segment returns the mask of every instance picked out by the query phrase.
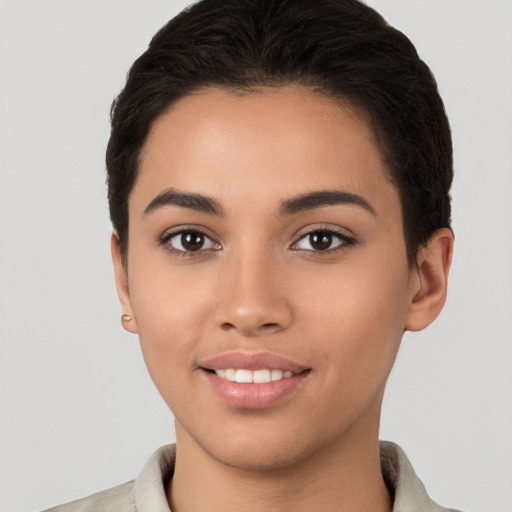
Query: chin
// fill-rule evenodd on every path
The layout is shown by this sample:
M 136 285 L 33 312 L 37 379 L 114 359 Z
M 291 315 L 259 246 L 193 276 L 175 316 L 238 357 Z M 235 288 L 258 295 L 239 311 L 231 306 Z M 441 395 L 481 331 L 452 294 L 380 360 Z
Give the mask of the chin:
M 210 451 L 206 446 L 205 449 L 212 458 L 225 465 L 234 468 L 251 471 L 276 471 L 287 468 L 307 458 L 308 456 L 307 450 L 304 452 L 295 446 L 295 450 L 292 450 L 288 447 L 284 448 L 273 445 L 263 447 L 254 445 L 254 443 L 241 444 L 234 446 L 224 446 L 221 448 L 215 447 Z
M 307 429 L 303 429 L 301 433 L 276 425 L 271 428 L 250 429 L 246 432 L 241 432 L 238 428 L 226 429 L 220 429 L 218 435 L 209 436 L 206 438 L 202 436 L 196 437 L 195 444 L 199 445 L 200 449 L 210 457 L 220 463 L 229 467 L 252 471 L 275 471 L 288 468 L 309 458 L 319 449 L 319 436 L 307 436 Z

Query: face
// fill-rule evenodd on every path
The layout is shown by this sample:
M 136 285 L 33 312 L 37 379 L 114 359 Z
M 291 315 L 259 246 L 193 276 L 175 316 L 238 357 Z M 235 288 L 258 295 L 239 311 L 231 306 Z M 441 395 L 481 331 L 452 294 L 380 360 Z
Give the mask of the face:
M 117 279 L 124 310 L 134 317 L 128 328 L 138 333 L 147 367 L 161 394 L 175 415 L 178 440 L 185 440 L 221 462 L 240 467 L 281 468 L 322 452 L 376 435 L 383 389 L 397 352 L 419 284 L 416 269 L 408 267 L 398 189 L 389 181 L 386 168 L 370 129 L 355 110 L 305 89 L 285 87 L 264 89 L 243 95 L 212 89 L 182 99 L 156 121 L 144 146 L 138 178 L 129 199 L 129 239 L 127 267 L 117 263 Z

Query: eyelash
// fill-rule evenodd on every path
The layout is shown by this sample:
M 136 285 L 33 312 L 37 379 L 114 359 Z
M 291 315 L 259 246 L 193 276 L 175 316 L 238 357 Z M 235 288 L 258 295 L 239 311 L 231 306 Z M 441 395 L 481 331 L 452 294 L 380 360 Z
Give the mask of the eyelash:
M 192 257 L 197 256 L 206 251 L 202 248 L 195 251 L 187 251 L 175 248 L 169 243 L 171 239 L 177 236 L 185 234 L 191 234 L 200 235 L 209 240 L 214 244 L 220 247 L 220 244 L 204 231 L 196 227 L 192 228 L 183 228 L 176 231 L 169 232 L 165 233 L 159 241 L 159 245 L 164 246 L 168 251 L 177 256 L 182 257 Z M 212 249 L 205 249 L 208 250 Z
M 180 257 L 191 257 L 198 256 L 206 251 L 213 250 L 218 250 L 220 247 L 220 243 L 216 241 L 209 235 L 201 229 L 195 227 L 193 228 L 184 228 L 174 231 L 165 233 L 159 240 L 159 245 L 163 246 L 171 253 Z M 336 254 L 356 244 L 356 239 L 346 234 L 331 227 L 327 228 L 320 227 L 302 234 L 296 242 L 290 248 L 294 250 L 302 250 L 300 249 L 294 249 L 301 241 L 315 234 L 324 234 L 340 240 L 340 242 L 336 247 L 323 250 L 313 250 L 305 249 L 304 251 L 320 256 Z M 195 251 L 191 250 L 185 250 L 177 249 L 168 242 L 173 238 L 185 234 L 191 234 L 200 235 L 215 244 L 218 247 L 205 249 L 201 248 Z
M 349 236 L 340 230 L 335 229 L 331 227 L 320 227 L 302 234 L 299 238 L 292 246 L 293 247 L 298 245 L 298 243 L 316 234 L 320 234 L 327 235 L 334 238 L 338 238 L 340 242 L 336 247 L 323 250 L 304 250 L 317 256 L 326 256 L 338 253 L 345 250 L 354 245 L 355 245 L 356 241 L 355 237 Z

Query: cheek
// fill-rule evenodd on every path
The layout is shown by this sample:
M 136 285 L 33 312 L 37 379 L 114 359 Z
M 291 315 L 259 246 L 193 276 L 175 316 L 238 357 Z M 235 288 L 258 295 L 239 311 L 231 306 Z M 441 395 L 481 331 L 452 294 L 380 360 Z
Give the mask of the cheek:
M 326 361 L 326 368 L 331 382 L 338 382 L 342 380 L 346 390 L 370 389 L 369 381 L 373 381 L 377 387 L 385 382 L 394 362 L 404 330 L 407 306 L 408 280 L 407 266 L 382 262 L 372 265 L 361 260 L 360 265 L 352 265 L 349 272 L 340 267 L 335 275 L 324 275 L 317 273 L 315 280 L 309 281 L 309 295 L 302 293 L 303 302 L 300 308 L 301 315 L 307 315 L 304 319 L 308 337 L 317 340 L 315 350 L 323 353 L 322 361 Z
M 211 285 L 199 271 L 191 273 L 190 268 L 172 268 L 168 265 L 155 263 L 147 265 L 133 273 L 130 280 L 130 292 L 131 302 L 135 316 L 142 350 L 147 367 L 158 388 L 163 392 L 161 387 L 178 372 L 194 368 L 194 357 L 197 340 L 202 338 L 205 327 L 205 320 L 210 314 L 211 306 Z

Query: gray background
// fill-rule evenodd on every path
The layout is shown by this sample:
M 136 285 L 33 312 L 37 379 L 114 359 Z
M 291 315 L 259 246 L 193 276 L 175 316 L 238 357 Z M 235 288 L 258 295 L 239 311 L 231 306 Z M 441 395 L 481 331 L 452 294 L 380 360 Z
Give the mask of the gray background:
M 156 0 L 134 1 L 6 0 L 0 3 L 0 505 L 2 512 L 36 510 L 74 499 L 134 478 L 151 451 L 174 439 L 172 417 L 147 376 L 136 338 L 121 330 L 109 253 L 109 226 L 104 187 L 104 150 L 108 135 L 108 109 L 113 96 L 121 88 L 128 66 L 144 49 L 153 33 L 188 2 Z M 438 79 L 454 132 L 456 179 L 453 191 L 456 249 L 448 303 L 440 319 L 424 333 L 407 335 L 390 380 L 384 406 L 381 437 L 401 443 L 433 498 L 445 505 L 469 511 L 512 511 L 512 336 L 510 330 L 512 303 L 512 4 L 511 0 L 373 0 L 372 4 L 410 37 Z

